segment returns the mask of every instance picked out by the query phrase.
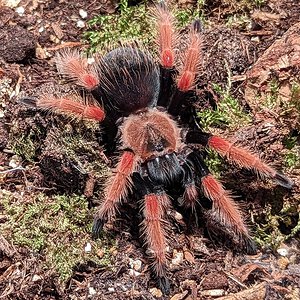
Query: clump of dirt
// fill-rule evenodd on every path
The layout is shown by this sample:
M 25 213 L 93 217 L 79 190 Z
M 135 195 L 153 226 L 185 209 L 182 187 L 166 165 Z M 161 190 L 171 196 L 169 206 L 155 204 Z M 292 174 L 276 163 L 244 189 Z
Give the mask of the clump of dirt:
M 7 25 L 0 28 L 0 37 L 1 41 L 0 50 L 0 55 L 5 61 L 10 63 L 14 62 L 21 63 L 27 63 L 29 59 L 33 58 L 35 56 L 36 44 L 34 35 L 30 32 L 22 27 L 15 25 Z

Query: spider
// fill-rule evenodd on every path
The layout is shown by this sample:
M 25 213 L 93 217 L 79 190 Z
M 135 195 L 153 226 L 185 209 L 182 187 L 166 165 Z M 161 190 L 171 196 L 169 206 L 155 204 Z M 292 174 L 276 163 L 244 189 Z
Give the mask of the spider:
M 94 102 L 79 101 L 70 97 L 60 97 L 52 95 L 44 95 L 33 101 L 37 108 L 46 109 L 100 122 L 104 130 L 103 137 L 108 149 L 108 153 L 114 153 L 117 147 L 121 154 L 114 171 L 106 182 L 103 201 L 96 212 L 92 229 L 93 236 L 97 238 L 101 232 L 105 223 L 113 220 L 122 201 L 126 201 L 131 193 L 140 200 L 143 217 L 142 227 L 143 237 L 150 253 L 153 271 L 163 292 L 168 294 L 170 286 L 167 276 L 167 227 L 166 214 L 172 203 L 170 195 L 175 188 L 182 192 L 181 205 L 193 211 L 205 197 L 212 204 L 208 215 L 221 227 L 226 228 L 229 233 L 247 253 L 252 254 L 257 251 L 239 208 L 233 200 L 230 194 L 210 172 L 204 162 L 206 148 L 212 148 L 222 156 L 241 167 L 254 170 L 263 177 L 271 178 L 280 185 L 290 189 L 293 185 L 292 181 L 265 163 L 256 155 L 222 138 L 202 131 L 197 122 L 194 109 L 195 87 L 197 76 L 201 67 L 202 53 L 201 23 L 197 20 L 191 24 L 184 51 L 175 50 L 178 45 L 178 35 L 175 30 L 173 18 L 165 4 L 161 3 L 156 8 L 156 16 L 160 57 L 156 59 L 145 49 L 138 45 L 123 45 L 108 52 L 93 65 L 89 65 L 86 59 L 76 51 L 68 51 L 58 54 L 56 61 L 58 72 L 70 78 L 94 97 Z M 32 104 L 32 99 L 28 98 L 23 101 Z

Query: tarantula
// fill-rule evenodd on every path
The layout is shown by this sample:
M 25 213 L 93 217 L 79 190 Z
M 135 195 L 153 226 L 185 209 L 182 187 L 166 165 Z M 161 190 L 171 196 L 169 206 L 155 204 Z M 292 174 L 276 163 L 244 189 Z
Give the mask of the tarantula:
M 34 105 L 39 108 L 57 111 L 100 122 L 104 129 L 103 136 L 108 148 L 108 153 L 113 153 L 117 145 L 121 154 L 114 172 L 107 181 L 105 188 L 105 196 L 102 203 L 96 212 L 92 230 L 94 237 L 98 237 L 105 223 L 114 219 L 119 205 L 128 198 L 130 193 L 134 193 L 141 203 L 144 220 L 142 224 L 143 237 L 151 253 L 153 271 L 163 292 L 168 293 L 169 283 L 166 275 L 167 257 L 166 250 L 167 240 L 165 215 L 172 202 L 168 195 L 175 188 L 182 191 L 181 205 L 193 211 L 205 196 L 211 203 L 210 218 L 230 233 L 247 253 L 255 253 L 256 247 L 243 220 L 242 214 L 229 193 L 209 171 L 204 162 L 203 158 L 206 147 L 214 149 L 222 156 L 244 168 L 253 169 L 262 176 L 271 178 L 284 187 L 292 188 L 292 181 L 265 163 L 256 155 L 222 138 L 202 131 L 197 122 L 194 110 L 195 83 L 201 66 L 202 52 L 201 23 L 196 20 L 191 25 L 183 52 L 178 57 L 176 49 L 178 39 L 174 29 L 173 17 L 163 3 L 156 7 L 156 13 L 160 58 L 156 60 L 148 51 L 139 46 L 124 45 L 109 52 L 101 58 L 92 67 L 77 51 L 69 51 L 57 55 L 57 68 L 60 73 L 72 79 L 80 86 L 89 91 L 96 101 L 89 103 L 68 97 L 59 97 L 52 95 L 45 95 L 36 100 Z M 28 97 L 24 102 L 33 102 Z

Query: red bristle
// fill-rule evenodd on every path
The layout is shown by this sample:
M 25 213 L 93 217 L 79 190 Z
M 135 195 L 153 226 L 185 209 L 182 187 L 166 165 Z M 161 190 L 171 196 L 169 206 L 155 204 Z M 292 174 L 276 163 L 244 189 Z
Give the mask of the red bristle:
M 229 192 L 225 190 L 219 182 L 211 175 L 206 175 L 208 176 L 203 177 L 201 181 L 203 189 L 205 196 L 212 200 L 214 209 L 217 210 L 222 222 L 226 225 L 234 228 L 238 232 L 248 236 L 248 231 L 242 220 L 241 214 L 239 210 L 234 202 L 231 198 Z
M 260 174 L 265 175 L 272 177 L 276 176 L 276 170 L 264 163 L 260 159 L 257 155 L 253 154 L 247 150 L 242 148 L 236 147 L 231 143 L 221 138 L 216 136 L 212 136 L 208 142 L 208 146 L 214 149 L 221 155 L 231 160 L 237 164 L 241 167 L 244 167 L 249 169 L 253 169 L 257 170 Z
M 145 203 L 144 210 L 144 214 L 145 218 L 144 223 L 144 230 L 147 242 L 149 247 L 153 253 L 154 262 L 153 266 L 157 275 L 160 276 L 164 276 L 164 266 L 166 262 L 166 252 L 165 254 L 166 242 L 165 231 L 162 225 L 162 221 L 163 209 L 161 201 L 165 201 L 165 199 L 161 199 L 161 196 L 154 194 L 147 194 L 144 199 Z
M 202 56 L 202 50 L 201 48 L 202 44 L 202 40 L 199 33 L 192 29 L 190 33 L 190 43 L 184 55 L 183 67 L 178 76 L 177 85 L 179 90 L 184 91 L 188 91 L 194 87 L 196 77 L 198 73 L 201 62 Z
M 158 28 L 159 42 L 161 57 L 161 65 L 166 68 L 170 68 L 173 67 L 174 61 L 174 49 L 173 51 L 174 44 L 173 46 L 174 41 L 173 18 L 170 13 L 165 6 L 159 6 L 156 13 L 157 17 Z
M 110 177 L 106 183 L 105 194 L 105 198 L 99 210 L 97 211 L 96 216 L 101 219 L 106 218 L 110 220 L 115 216 L 116 212 L 117 206 L 120 202 L 127 195 L 129 187 L 133 184 L 130 178 L 135 166 L 135 157 L 133 153 L 128 151 L 125 151 L 120 159 L 120 160 L 114 174 Z
M 102 121 L 105 116 L 104 111 L 99 107 L 90 105 L 86 105 L 80 102 L 72 100 L 71 98 L 61 97 L 62 98 L 55 97 L 51 95 L 44 95 L 38 99 L 36 105 L 41 108 L 46 109 L 54 110 L 58 110 L 64 113 L 72 115 L 83 118 L 92 119 L 98 121 Z
M 84 83 L 84 87 L 85 87 L 90 90 L 94 89 L 97 85 L 98 87 L 99 82 L 98 78 L 97 78 L 92 74 L 84 74 L 82 77 L 82 82 Z

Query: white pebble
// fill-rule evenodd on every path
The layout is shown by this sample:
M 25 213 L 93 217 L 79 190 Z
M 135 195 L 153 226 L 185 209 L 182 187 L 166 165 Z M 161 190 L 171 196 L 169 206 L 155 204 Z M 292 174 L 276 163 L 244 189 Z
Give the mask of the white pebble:
M 78 20 L 77 23 L 77 27 L 80 28 L 84 28 L 85 26 L 85 22 L 81 20 Z
M 278 250 L 277 248 L 277 253 L 282 256 L 286 257 L 288 254 L 288 250 L 284 248 L 279 248 Z
M 34 282 L 38 281 L 42 279 L 42 277 L 36 274 L 34 276 L 33 274 L 32 281 Z
M 4 0 L 3 3 L 4 1 L 3 5 L 8 7 L 13 8 L 17 7 L 21 1 L 22 0 Z
M 92 287 L 89 287 L 89 295 L 95 295 L 96 294 L 96 290 Z
M 183 252 L 178 252 L 175 250 L 173 251 L 173 255 L 172 264 L 174 265 L 178 265 L 182 263 L 183 261 L 183 256 L 184 258 Z
M 84 19 L 87 18 L 87 14 L 88 15 L 86 11 L 82 9 L 80 9 L 79 12 L 79 14 L 83 20 Z
M 23 16 L 25 12 L 25 11 L 24 7 L 20 6 L 21 7 L 17 7 L 15 11 L 21 16 Z
M 19 165 L 17 161 L 13 158 L 12 158 L 9 163 L 9 166 L 12 168 L 17 168 Z
M 38 32 L 40 33 L 44 31 L 45 30 L 44 26 L 43 26 L 39 28 Z
M 115 289 L 113 287 L 109 287 L 108 290 L 110 292 L 115 292 Z
M 91 252 L 91 244 L 88 242 L 85 247 L 85 252 Z
M 129 264 L 132 270 L 133 269 L 136 271 L 140 271 L 141 269 L 142 264 L 141 260 L 134 260 L 130 258 L 130 260 Z
M 133 269 L 129 269 L 129 274 L 130 276 L 134 276 L 137 277 L 141 275 L 141 273 L 134 270 Z

